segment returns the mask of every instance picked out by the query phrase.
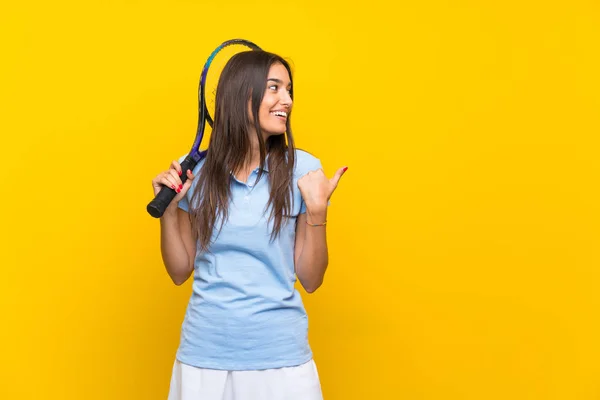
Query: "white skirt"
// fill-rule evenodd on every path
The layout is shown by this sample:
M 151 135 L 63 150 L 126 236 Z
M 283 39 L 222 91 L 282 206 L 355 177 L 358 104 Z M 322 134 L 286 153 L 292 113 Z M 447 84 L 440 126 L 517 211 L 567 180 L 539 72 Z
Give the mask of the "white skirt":
M 253 371 L 230 371 L 199 368 L 187 365 L 176 360 L 173 367 L 168 400 L 323 400 L 317 366 L 313 360 L 299 366 Z

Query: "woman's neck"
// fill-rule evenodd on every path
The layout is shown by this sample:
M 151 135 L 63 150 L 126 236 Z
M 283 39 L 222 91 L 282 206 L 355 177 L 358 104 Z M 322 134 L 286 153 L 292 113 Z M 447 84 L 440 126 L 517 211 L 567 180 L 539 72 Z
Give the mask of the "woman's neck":
M 242 181 L 246 181 L 251 172 L 255 169 L 260 165 L 260 151 L 258 139 L 255 134 L 250 133 L 250 152 L 244 163 L 235 173 L 236 178 Z

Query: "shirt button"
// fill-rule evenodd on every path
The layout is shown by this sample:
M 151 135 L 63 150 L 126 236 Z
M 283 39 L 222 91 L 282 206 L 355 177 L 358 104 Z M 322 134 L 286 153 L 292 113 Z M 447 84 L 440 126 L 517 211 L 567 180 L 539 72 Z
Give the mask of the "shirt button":
M 244 199 L 245 201 L 249 201 L 249 196 L 245 196 Z

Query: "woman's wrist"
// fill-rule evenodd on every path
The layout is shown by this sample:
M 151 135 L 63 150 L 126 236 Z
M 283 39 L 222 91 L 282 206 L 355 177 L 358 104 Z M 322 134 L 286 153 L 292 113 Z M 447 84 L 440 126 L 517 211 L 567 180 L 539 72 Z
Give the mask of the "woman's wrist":
M 322 208 L 320 207 L 316 209 L 307 209 L 307 218 L 306 223 L 311 226 L 324 226 L 327 221 L 327 210 L 326 206 Z

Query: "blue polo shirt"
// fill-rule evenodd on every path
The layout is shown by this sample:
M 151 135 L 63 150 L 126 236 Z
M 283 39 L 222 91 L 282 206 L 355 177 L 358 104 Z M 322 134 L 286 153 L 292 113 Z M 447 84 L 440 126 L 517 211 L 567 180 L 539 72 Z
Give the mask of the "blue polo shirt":
M 296 150 L 296 164 L 294 170 L 292 216 L 282 227 L 281 235 L 270 241 L 272 222 L 268 223 L 270 210 L 264 211 L 269 198 L 268 167 L 257 183 L 258 168 L 253 171 L 246 182 L 239 181 L 231 174 L 231 199 L 228 219 L 219 233 L 220 221 L 216 224 L 210 251 L 204 252 L 197 246 L 194 268 L 192 292 L 183 321 L 179 346 L 176 357 L 182 363 L 198 367 L 225 370 L 257 370 L 299 365 L 312 359 L 312 352 L 308 342 L 308 319 L 300 294 L 294 287 L 296 280 L 294 265 L 295 226 L 298 215 L 306 211 L 296 180 L 312 170 L 321 168 L 320 160 L 304 151 Z M 196 180 L 179 204 L 180 209 L 188 211 Z M 203 164 L 202 160 L 193 170 L 196 177 Z

